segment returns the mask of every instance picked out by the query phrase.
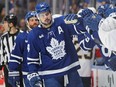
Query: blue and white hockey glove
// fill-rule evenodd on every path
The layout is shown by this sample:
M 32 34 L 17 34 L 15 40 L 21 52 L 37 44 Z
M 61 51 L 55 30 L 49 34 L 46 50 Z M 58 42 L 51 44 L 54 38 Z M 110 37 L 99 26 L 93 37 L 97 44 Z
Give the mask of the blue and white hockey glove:
M 116 15 L 116 8 L 110 8 L 106 10 L 104 14 L 105 17 L 112 16 L 112 14 Z
M 84 20 L 84 25 L 87 31 L 91 31 L 90 30 L 94 31 L 98 31 L 98 27 L 100 22 L 102 18 L 100 15 L 97 14 L 93 14 L 88 17 L 86 17 L 82 20 Z
M 78 22 L 78 16 L 75 14 L 66 14 L 68 15 L 64 16 L 64 22 L 67 24 L 74 24 Z
M 110 15 L 113 11 L 114 13 L 114 7 L 110 4 L 104 4 L 106 5 L 102 5 L 98 7 L 98 14 L 105 18 L 109 16 L 109 13 Z
M 84 11 L 83 9 L 81 13 L 79 13 L 80 16 L 84 18 L 85 17 L 87 17 L 93 14 L 93 11 L 87 8 L 84 9 Z
M 111 57 L 108 61 L 107 59 L 106 65 L 114 71 L 116 71 L 116 56 Z
M 9 71 L 8 75 L 9 73 L 8 78 L 9 85 L 10 83 L 12 85 L 12 87 L 16 87 L 20 86 L 21 82 L 21 77 L 19 75 L 19 71 Z
M 8 79 L 8 83 L 13 87 L 19 87 L 21 83 L 20 84 L 21 78 L 22 77 L 16 76 L 9 76 Z
M 38 73 L 31 73 L 27 75 L 27 79 L 28 79 L 31 86 L 34 87 L 42 87 L 42 82 L 40 78 Z

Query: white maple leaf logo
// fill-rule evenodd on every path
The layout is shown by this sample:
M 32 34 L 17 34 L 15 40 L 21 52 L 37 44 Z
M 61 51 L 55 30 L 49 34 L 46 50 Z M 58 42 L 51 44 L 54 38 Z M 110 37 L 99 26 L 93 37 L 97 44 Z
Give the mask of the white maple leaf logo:
M 66 42 L 62 41 L 59 43 L 57 42 L 59 41 L 54 38 L 52 38 L 50 44 L 51 46 L 46 47 L 47 51 L 52 55 L 53 59 L 57 60 L 58 59 L 62 59 L 62 56 L 63 58 L 66 53 L 64 49 L 65 43 Z

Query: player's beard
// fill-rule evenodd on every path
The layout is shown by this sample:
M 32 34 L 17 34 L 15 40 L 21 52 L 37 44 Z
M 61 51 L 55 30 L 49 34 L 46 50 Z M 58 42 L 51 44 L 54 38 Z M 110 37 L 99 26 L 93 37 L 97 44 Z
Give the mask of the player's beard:
M 35 23 L 29 27 L 31 28 L 31 29 L 37 26 L 39 24 Z

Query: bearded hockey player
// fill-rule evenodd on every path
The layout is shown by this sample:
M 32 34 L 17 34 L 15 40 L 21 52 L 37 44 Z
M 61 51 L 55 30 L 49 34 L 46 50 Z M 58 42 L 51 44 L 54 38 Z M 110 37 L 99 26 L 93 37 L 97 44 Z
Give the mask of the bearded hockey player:
M 22 81 L 23 83 L 23 87 L 31 87 L 27 79 L 28 70 L 27 61 L 27 36 L 30 30 L 31 30 L 39 24 L 38 20 L 36 16 L 36 12 L 34 11 L 30 11 L 26 14 L 25 19 L 25 21 L 27 25 L 27 29 L 25 31 L 21 31 L 17 37 L 15 41 L 15 45 L 14 46 L 10 57 L 10 61 L 8 67 L 9 67 L 10 75 L 14 73 L 15 72 L 20 72 L 23 74 L 19 77 L 24 81 Z M 17 86 L 16 82 L 15 82 L 18 77 L 14 76 L 12 79 L 14 82 L 12 86 L 13 87 L 17 87 Z M 22 87 L 21 83 L 20 86 L 21 87 Z

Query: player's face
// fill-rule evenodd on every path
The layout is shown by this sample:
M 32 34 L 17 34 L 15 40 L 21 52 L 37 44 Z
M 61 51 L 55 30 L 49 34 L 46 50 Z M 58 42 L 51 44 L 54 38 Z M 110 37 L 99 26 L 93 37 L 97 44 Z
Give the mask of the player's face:
M 8 31 L 9 27 L 8 26 L 8 22 L 6 21 L 3 22 L 3 26 L 5 29 L 5 31 Z
M 28 19 L 30 20 L 28 21 L 30 28 L 32 28 L 36 27 L 39 23 L 38 19 L 36 17 L 32 17 Z
M 45 25 L 47 25 L 51 24 L 52 18 L 52 16 L 50 12 L 48 10 L 47 12 L 43 12 L 38 15 L 39 16 L 39 20 Z

